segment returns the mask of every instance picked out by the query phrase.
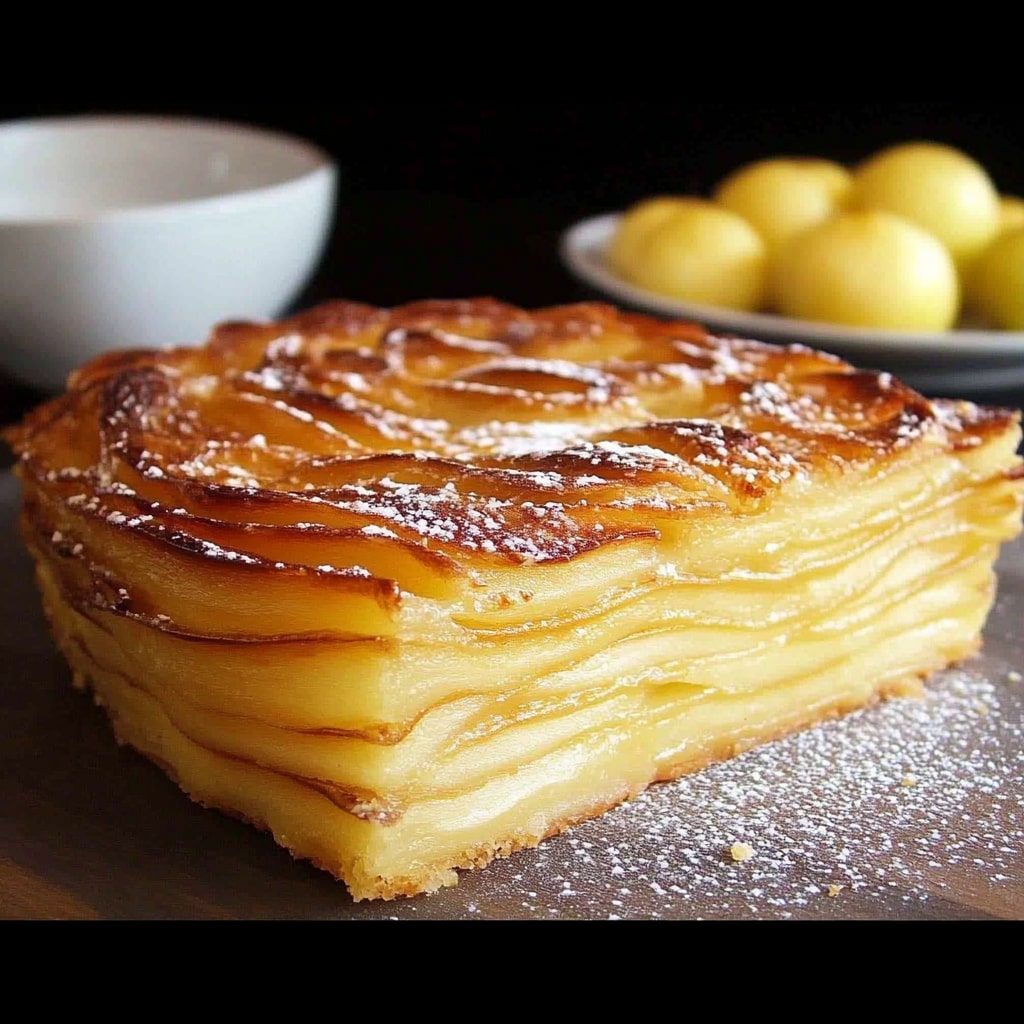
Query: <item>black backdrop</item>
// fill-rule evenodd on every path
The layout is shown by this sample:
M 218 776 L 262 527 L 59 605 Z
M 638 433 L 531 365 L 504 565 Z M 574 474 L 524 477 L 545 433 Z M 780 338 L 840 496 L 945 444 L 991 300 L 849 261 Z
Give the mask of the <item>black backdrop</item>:
M 342 169 L 338 216 L 325 266 L 302 301 L 314 301 L 331 293 L 386 304 L 424 297 L 487 293 L 530 306 L 580 297 L 577 288 L 560 266 L 555 253 L 558 232 L 584 216 L 622 208 L 642 196 L 664 192 L 707 193 L 722 176 L 743 162 L 770 155 L 821 155 L 849 164 L 892 142 L 925 137 L 960 147 L 986 166 L 1001 191 L 1024 195 L 1024 125 L 1015 106 L 978 101 L 853 100 L 641 103 L 341 102 L 333 104 L 198 102 L 58 102 L 0 104 L 0 119 L 96 112 L 180 114 L 244 121 L 301 135 L 330 151 Z
M 338 211 L 324 261 L 296 307 L 339 296 L 387 306 L 420 298 L 488 295 L 525 306 L 545 305 L 591 297 L 561 265 L 557 252 L 559 233 L 581 217 L 621 208 L 646 195 L 667 192 L 706 194 L 726 172 L 749 160 L 772 155 L 820 155 L 851 164 L 890 142 L 925 138 L 957 145 L 987 167 L 1000 191 L 1024 195 L 1024 125 L 1015 106 L 980 101 L 850 100 L 644 103 L 636 100 L 604 103 L 380 102 L 297 103 L 192 101 L 58 101 L 0 105 L 0 120 L 37 116 L 121 112 L 186 115 L 243 121 L 304 136 L 331 152 L 341 171 Z M 0 380 L 0 404 L 6 422 L 36 397 Z
M 1003 191 L 1024 191 L 1024 129 L 1018 105 L 980 101 L 848 100 L 643 103 L 635 100 L 612 103 L 340 102 L 332 105 L 287 103 L 147 102 L 0 103 L 0 119 L 88 112 L 134 112 L 182 114 L 247 121 L 308 136 L 335 154 L 346 169 L 350 188 L 456 192 L 478 198 L 552 197 L 563 203 L 615 208 L 648 191 L 703 191 L 740 162 L 782 153 L 826 156 L 849 163 L 890 142 L 929 137 L 961 147 L 986 165 Z

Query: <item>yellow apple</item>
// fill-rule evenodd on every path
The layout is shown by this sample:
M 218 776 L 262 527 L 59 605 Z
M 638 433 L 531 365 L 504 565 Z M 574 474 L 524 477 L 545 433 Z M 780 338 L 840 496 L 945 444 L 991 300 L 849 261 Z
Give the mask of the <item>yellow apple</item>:
M 651 222 L 624 251 L 629 258 L 617 268 L 626 280 L 649 291 L 681 300 L 747 311 L 758 309 L 763 301 L 766 267 L 766 247 L 759 234 L 743 217 L 705 198 L 687 195 L 651 215 Z
M 997 329 L 1024 330 L 1024 223 L 1001 234 L 974 262 L 967 280 L 967 297 L 972 310 Z
M 998 234 L 1015 228 L 1024 226 L 1024 198 L 1003 193 L 1000 197 L 1000 221 Z
M 948 251 L 941 242 L 906 218 L 884 211 L 844 211 L 829 220 L 799 233 L 783 246 L 770 266 L 770 287 L 777 311 L 789 317 L 860 327 L 912 331 L 944 331 L 953 326 L 959 312 L 960 294 L 958 274 Z
M 840 164 L 826 159 L 810 157 L 773 157 L 744 165 L 727 176 L 712 190 L 712 198 L 721 205 L 743 216 L 762 235 L 770 254 L 797 231 L 827 219 L 836 213 L 842 206 L 852 181 L 851 173 Z
M 929 232 L 947 247 L 958 267 L 967 266 L 995 236 L 1000 224 L 1000 199 L 993 181 L 983 166 L 960 149 L 941 143 L 921 141 L 898 144 L 875 153 L 855 168 L 848 202 L 852 208 L 885 210 L 905 217 Z
M 660 195 L 643 199 L 630 206 L 622 215 L 610 240 L 606 254 L 607 263 L 615 272 L 628 277 L 629 268 L 635 263 L 635 254 L 639 243 L 650 230 L 679 206 L 681 200 L 679 196 Z

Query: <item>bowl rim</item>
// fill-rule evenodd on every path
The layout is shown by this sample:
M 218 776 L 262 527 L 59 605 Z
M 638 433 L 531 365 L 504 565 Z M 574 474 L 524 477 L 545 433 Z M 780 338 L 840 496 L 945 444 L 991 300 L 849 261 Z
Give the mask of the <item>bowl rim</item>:
M 0 135 L 24 129 L 110 127 L 203 131 L 228 136 L 240 136 L 271 143 L 306 157 L 310 164 L 304 170 L 275 182 L 252 187 L 234 188 L 214 194 L 174 200 L 67 212 L 0 215 L 0 227 L 65 226 L 85 226 L 115 221 L 128 221 L 152 218 L 164 219 L 194 214 L 222 214 L 232 210 L 259 205 L 272 198 L 281 198 L 322 178 L 330 191 L 335 189 L 339 175 L 339 166 L 335 158 L 324 148 L 311 140 L 289 132 L 253 123 L 197 116 L 153 113 L 127 113 L 116 113 L 49 115 L 0 121 Z

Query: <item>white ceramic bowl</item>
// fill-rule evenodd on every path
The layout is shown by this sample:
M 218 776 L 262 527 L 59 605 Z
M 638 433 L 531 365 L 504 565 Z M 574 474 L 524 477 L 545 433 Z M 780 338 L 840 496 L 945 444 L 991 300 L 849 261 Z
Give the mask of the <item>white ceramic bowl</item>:
M 304 140 L 247 125 L 181 118 L 119 115 L 22 120 L 0 123 L 0 365 L 15 378 L 48 392 L 63 390 L 68 373 L 97 354 L 114 348 L 161 347 L 202 343 L 216 323 L 238 319 L 263 320 L 279 316 L 307 284 L 320 261 L 332 224 L 337 188 L 338 166 L 324 151 Z

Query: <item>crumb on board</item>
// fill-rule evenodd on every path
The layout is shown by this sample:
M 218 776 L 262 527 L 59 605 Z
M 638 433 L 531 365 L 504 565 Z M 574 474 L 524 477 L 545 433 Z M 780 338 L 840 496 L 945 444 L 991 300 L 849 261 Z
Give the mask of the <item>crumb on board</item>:
M 827 893 L 829 897 L 834 897 L 838 896 L 845 886 L 841 884 L 837 884 L 833 883 L 828 886 Z
M 738 862 L 746 861 L 755 855 L 755 850 L 751 845 L 745 842 L 734 842 L 730 848 L 730 854 L 733 861 Z

